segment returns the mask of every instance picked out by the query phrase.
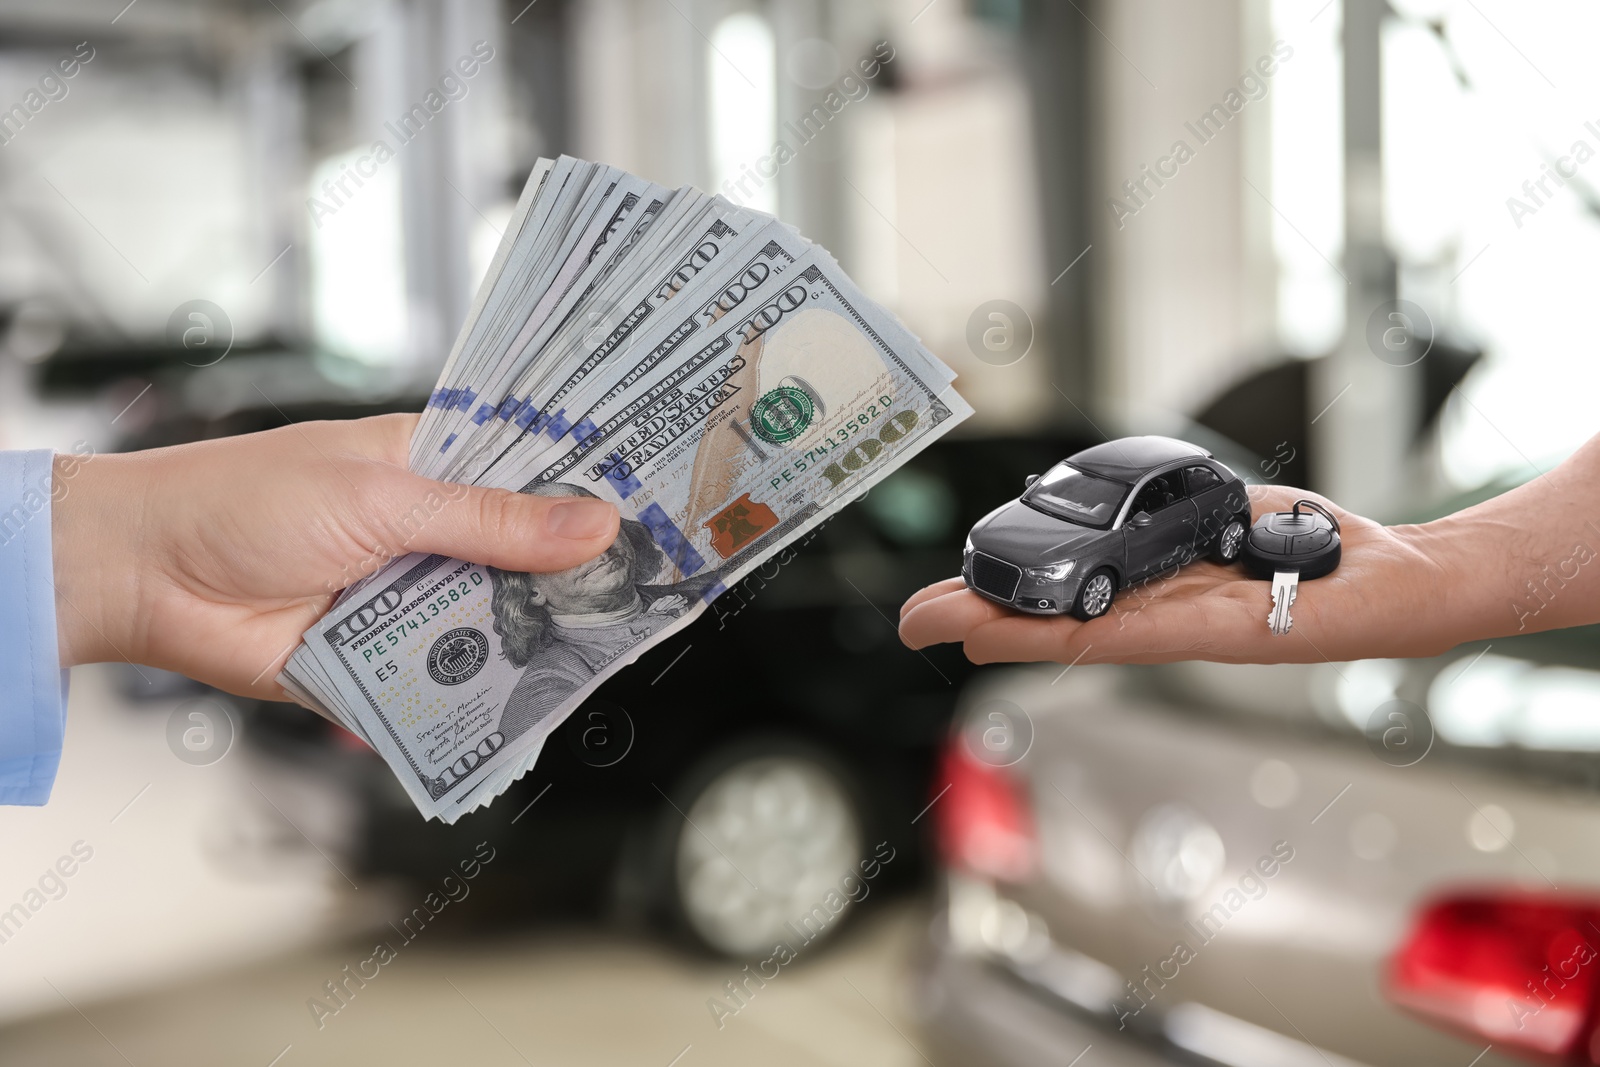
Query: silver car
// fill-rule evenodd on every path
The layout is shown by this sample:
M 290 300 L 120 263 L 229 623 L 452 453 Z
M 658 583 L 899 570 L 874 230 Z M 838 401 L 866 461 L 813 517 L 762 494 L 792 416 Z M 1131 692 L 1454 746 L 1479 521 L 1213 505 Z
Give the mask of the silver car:
M 918 991 L 922 1020 L 940 1064 L 1075 1064 L 1091 1067 L 1157 1064 L 1468 1067 L 1529 1062 L 1600 1063 L 1600 670 L 1600 639 L 1587 629 L 1498 640 L 1431 660 L 1253 667 L 1196 663 L 1154 667 L 1023 668 L 997 675 L 967 697 L 966 725 L 948 744 L 933 807 L 948 874 Z

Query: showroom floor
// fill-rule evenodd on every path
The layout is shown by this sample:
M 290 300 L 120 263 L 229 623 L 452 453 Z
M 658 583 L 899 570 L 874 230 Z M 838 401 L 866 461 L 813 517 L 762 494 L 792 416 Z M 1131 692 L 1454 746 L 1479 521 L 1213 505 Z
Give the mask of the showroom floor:
M 900 900 L 867 907 L 831 944 L 805 950 L 733 1014 L 724 984 L 743 977 L 738 967 L 618 931 L 549 920 L 502 934 L 492 925 L 439 922 L 378 967 L 368 963 L 385 907 L 377 890 L 354 890 L 326 853 L 286 827 L 337 822 L 312 781 L 268 783 L 238 751 L 207 767 L 177 761 L 166 735 L 179 701 L 127 701 L 108 668 L 85 668 L 74 674 L 65 758 L 52 800 L 45 808 L 0 808 L 0 909 L 24 899 L 44 876 L 48 894 L 23 927 L 0 941 L 0 1062 L 9 1067 L 218 1067 L 308 1067 L 315 1064 L 561 1064 L 696 1067 L 737 1064 L 899 1067 L 925 1063 L 908 1007 L 911 961 L 928 914 L 920 902 Z M 377 975 L 361 986 L 348 979 L 343 1006 L 326 991 L 348 968 Z M 80 858 L 58 894 L 48 872 L 75 848 Z M 720 1025 L 708 1003 L 719 996 L 725 1008 Z
M 675 950 L 599 931 L 528 935 L 488 945 L 407 948 L 318 1027 L 306 1001 L 323 993 L 323 984 L 369 956 L 361 947 L 318 948 L 155 992 L 61 1011 L 0 1030 L 0 1058 L 10 1067 L 72 1064 L 76 1067 L 214 1067 L 221 1064 L 294 1067 L 322 1064 L 560 1064 L 704 1067 L 758 1064 L 898 1067 L 924 1063 L 905 1005 L 906 963 L 924 914 L 916 905 L 898 904 L 866 917 L 813 962 L 798 960 L 718 1024 L 707 1004 L 740 970 L 728 963 L 687 958 Z

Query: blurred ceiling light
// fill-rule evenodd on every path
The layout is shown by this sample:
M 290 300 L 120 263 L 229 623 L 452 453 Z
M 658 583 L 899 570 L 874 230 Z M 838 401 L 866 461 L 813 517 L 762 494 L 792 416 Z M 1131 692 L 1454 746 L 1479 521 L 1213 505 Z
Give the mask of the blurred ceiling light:
M 1525 660 L 1484 653 L 1460 669 L 1447 669 L 1434 678 L 1427 693 L 1428 715 L 1439 735 L 1454 745 L 1485 747 L 1504 745 L 1513 720 L 1520 712 L 1525 681 L 1532 668 Z
M 318 0 L 301 8 L 293 25 L 306 41 L 323 52 L 332 53 L 363 37 L 373 33 L 386 14 L 386 4 L 373 0 Z
M 312 324 L 318 346 L 327 352 L 370 365 L 392 365 L 407 359 L 408 315 L 404 267 L 400 177 L 398 166 L 381 165 L 362 168 L 374 172 L 357 180 L 351 177 L 358 161 L 369 156 L 364 148 L 326 158 L 311 174 L 310 195 L 334 207 L 310 224 Z M 346 191 L 344 195 L 329 195 L 327 186 Z
M 1533 751 L 1562 752 L 1600 752 L 1600 671 L 1562 667 L 1536 667 L 1524 660 L 1485 654 L 1470 664 L 1470 671 L 1447 670 L 1436 677 L 1428 692 L 1428 714 L 1440 736 L 1455 745 L 1482 747 L 1513 745 Z
M 1513 731 L 1513 739 L 1524 748 L 1549 751 L 1600 751 L 1600 672 L 1570 668 L 1546 667 L 1535 671 L 1525 687 L 1525 703 Z
M 1260 806 L 1272 809 L 1280 809 L 1293 802 L 1299 792 L 1299 777 L 1293 768 L 1286 762 L 1276 759 L 1268 759 L 1258 765 L 1250 777 L 1250 789 L 1252 797 Z
M 745 11 L 723 19 L 711 33 L 707 55 L 709 96 L 708 109 L 713 192 L 723 193 L 744 206 L 775 214 L 778 201 L 775 163 L 771 155 L 776 138 L 775 48 L 773 31 L 765 18 Z
M 1496 852 L 1502 850 L 1511 843 L 1515 835 L 1515 823 L 1509 812 L 1501 806 L 1490 803 L 1475 806 L 1467 821 L 1466 831 L 1469 842 L 1477 851 Z
M 1171 903 L 1191 902 L 1199 898 L 1222 872 L 1226 859 L 1224 844 L 1214 827 L 1197 813 L 1180 804 L 1162 804 L 1148 811 L 1141 819 L 1133 834 L 1130 851 L 1133 864 L 1142 873 L 1163 901 Z
M 1363 660 L 1347 663 L 1335 682 L 1335 699 L 1337 706 L 1348 722 L 1359 730 L 1365 731 L 1375 710 L 1397 697 L 1397 690 L 1404 674 L 1400 662 L 1392 660 Z
M 1450 60 L 1430 30 L 1419 24 L 1388 20 L 1382 29 L 1382 134 L 1385 238 L 1402 264 L 1448 266 L 1451 274 L 1458 270 L 1453 254 L 1463 245 L 1462 220 L 1469 214 L 1466 204 L 1468 185 L 1455 177 L 1460 164 L 1456 147 L 1474 136 Z
M 1273 243 L 1279 266 L 1278 301 L 1278 332 L 1286 349 L 1305 358 L 1323 355 L 1337 345 L 1345 326 L 1346 283 L 1335 268 L 1343 256 L 1344 220 L 1341 1 L 1335 0 L 1308 23 L 1305 5 L 1294 0 L 1272 0 L 1273 35 L 1293 44 L 1293 58 L 1281 64 L 1274 78 L 1271 98 L 1271 170 L 1269 196 L 1272 202 Z

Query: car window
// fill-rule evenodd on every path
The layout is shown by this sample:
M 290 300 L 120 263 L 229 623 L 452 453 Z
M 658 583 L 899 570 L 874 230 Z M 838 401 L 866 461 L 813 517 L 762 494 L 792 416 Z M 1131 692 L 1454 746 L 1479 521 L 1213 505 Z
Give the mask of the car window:
M 1128 491 L 1125 485 L 1081 471 L 1062 462 L 1051 469 L 1023 494 L 1022 501 L 1041 511 L 1077 524 L 1104 529 L 1110 525 Z
M 1185 473 L 1189 493 L 1192 495 L 1222 485 L 1222 479 L 1214 470 L 1206 466 L 1198 465 L 1186 468 Z
M 1153 476 L 1140 490 L 1129 514 L 1145 511 L 1153 515 L 1162 509 L 1183 499 L 1185 495 L 1181 480 L 1176 472 Z

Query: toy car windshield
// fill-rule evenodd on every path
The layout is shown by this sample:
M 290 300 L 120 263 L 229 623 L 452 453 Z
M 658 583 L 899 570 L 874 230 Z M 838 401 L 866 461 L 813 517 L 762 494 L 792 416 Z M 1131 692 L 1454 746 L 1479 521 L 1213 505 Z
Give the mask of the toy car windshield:
M 1092 475 L 1061 462 L 1032 485 L 1021 497 L 1024 502 L 1054 517 L 1081 525 L 1103 529 L 1110 525 L 1129 489 L 1126 485 Z

